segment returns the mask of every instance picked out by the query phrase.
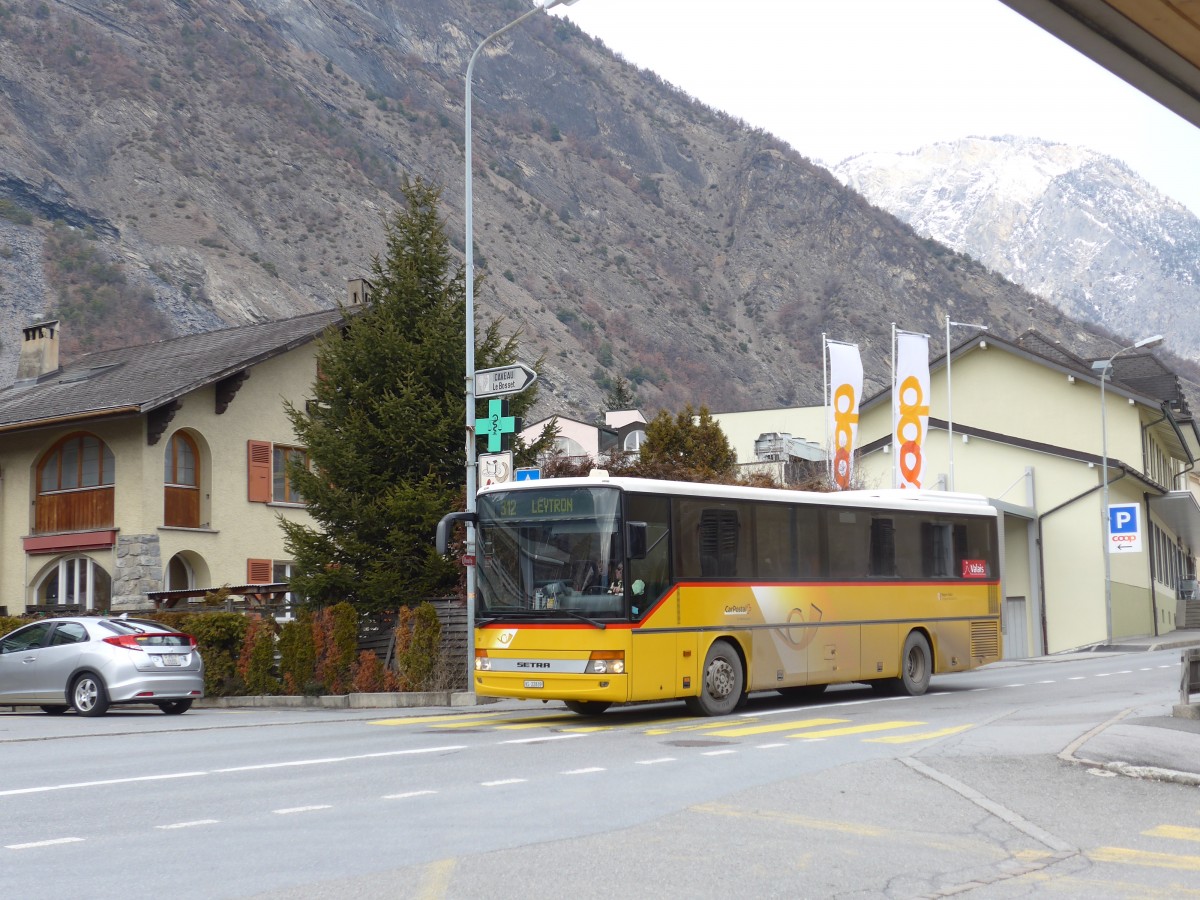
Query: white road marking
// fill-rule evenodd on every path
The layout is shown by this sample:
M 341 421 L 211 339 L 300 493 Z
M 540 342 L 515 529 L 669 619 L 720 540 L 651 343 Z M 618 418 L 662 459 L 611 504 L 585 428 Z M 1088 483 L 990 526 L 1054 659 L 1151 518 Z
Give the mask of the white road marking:
M 405 799 L 418 796 L 433 795 L 438 792 L 435 790 L 419 790 L 389 795 L 384 795 L 382 799 Z
M 701 755 L 706 756 L 717 756 L 735 754 L 736 750 L 727 749 L 721 750 L 706 751 Z
M 333 808 L 329 805 L 309 805 L 305 806 L 278 809 L 271 811 L 275 814 L 282 815 L 287 815 L 321 810 Z
M 17 850 L 31 849 L 50 846 L 66 844 L 78 842 L 83 842 L 84 838 L 72 837 L 63 838 L 16 844 L 6 845 L 6 849 Z
M 772 749 L 787 746 L 789 745 L 785 743 L 766 743 L 768 744 L 757 745 L 755 749 Z
M 501 744 L 519 744 L 538 743 L 553 740 L 560 740 L 586 737 L 582 734 L 560 734 L 558 735 L 553 735 L 520 739 L 515 739 L 498 742 Z
M 675 758 L 667 757 L 663 758 L 660 758 L 648 760 L 642 760 L 636 761 L 636 764 L 649 766 L 650 765 L 654 765 L 676 761 Z
M 125 778 L 72 783 L 16 789 L 0 791 L 0 796 L 10 796 L 80 788 L 114 785 L 204 776 L 210 773 L 200 771 L 159 775 L 141 776 Z
M 521 778 L 511 778 L 505 779 L 484 782 L 480 786 L 489 787 L 523 783 L 527 781 L 527 779 Z
M 155 826 L 158 830 L 173 830 L 215 824 L 219 824 L 219 821 L 214 819 L 205 819 Z
M 466 749 L 466 745 L 446 745 L 437 747 L 392 751 L 337 757 L 296 760 L 216 769 L 209 773 L 195 773 L 198 774 L 224 774 L 280 768 L 337 763 L 351 761 L 450 751 Z
M 560 774 L 567 775 L 575 775 L 597 773 L 606 771 L 606 769 L 601 767 L 587 767 L 589 768 L 584 768 L 566 771 Z

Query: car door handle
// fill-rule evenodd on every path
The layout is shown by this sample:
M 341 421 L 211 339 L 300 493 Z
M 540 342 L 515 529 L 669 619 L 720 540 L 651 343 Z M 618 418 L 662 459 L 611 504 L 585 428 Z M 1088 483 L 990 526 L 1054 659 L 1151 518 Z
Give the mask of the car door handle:
M 24 664 L 30 664 L 36 662 L 37 658 L 36 656 L 31 656 L 29 657 L 25 657 L 20 661 Z

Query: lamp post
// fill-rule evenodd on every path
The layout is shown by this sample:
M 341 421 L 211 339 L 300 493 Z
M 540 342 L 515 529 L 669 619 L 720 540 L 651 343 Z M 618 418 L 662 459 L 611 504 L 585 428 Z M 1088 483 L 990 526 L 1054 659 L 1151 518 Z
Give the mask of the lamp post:
M 1093 362 L 1092 369 L 1101 373 L 1100 388 L 1102 423 L 1102 492 L 1101 513 L 1105 590 L 1106 643 L 1111 643 L 1113 635 L 1110 545 L 1109 534 L 1109 490 L 1105 386 L 1113 361 L 1122 354 L 1130 350 L 1155 346 L 1163 342 L 1163 335 L 1154 335 L 1140 340 L 1119 350 L 1106 360 Z
M 473 68 L 484 46 L 539 12 L 561 5 L 571 5 L 579 0 L 540 0 L 537 4 L 517 18 L 484 38 L 477 46 L 469 59 L 465 75 L 465 279 L 465 397 L 466 505 L 468 514 L 476 512 L 477 471 L 475 433 L 475 354 L 473 216 L 472 90 Z M 468 518 L 465 552 L 470 561 L 466 568 L 467 642 L 468 691 L 473 693 L 474 649 L 475 566 L 475 528 Z
M 951 321 L 950 315 L 945 315 L 946 345 L 947 412 L 948 460 L 947 487 L 949 491 L 955 491 L 954 476 L 952 406 L 951 358 L 951 326 L 975 328 L 984 331 L 988 331 L 988 326 L 974 323 L 963 323 Z

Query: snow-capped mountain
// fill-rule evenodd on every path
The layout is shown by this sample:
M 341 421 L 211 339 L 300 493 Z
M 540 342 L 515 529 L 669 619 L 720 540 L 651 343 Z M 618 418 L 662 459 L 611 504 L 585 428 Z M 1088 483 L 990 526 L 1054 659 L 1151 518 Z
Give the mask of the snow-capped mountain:
M 976 259 L 1076 317 L 1133 338 L 1162 332 L 1170 348 L 1182 356 L 1200 359 L 1200 218 L 1147 183 L 1120 161 L 1085 149 L 1028 138 L 970 138 L 927 146 L 909 154 L 870 153 L 850 158 L 833 167 L 836 176 L 871 202 L 910 224 L 918 232 Z

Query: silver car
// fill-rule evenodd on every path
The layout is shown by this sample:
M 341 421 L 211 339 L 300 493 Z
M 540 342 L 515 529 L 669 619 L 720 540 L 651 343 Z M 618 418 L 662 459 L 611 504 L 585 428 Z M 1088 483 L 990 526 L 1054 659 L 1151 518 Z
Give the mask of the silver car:
M 0 638 L 0 706 L 34 705 L 53 715 L 72 709 L 84 716 L 102 716 L 112 704 L 151 703 L 169 715 L 185 713 L 204 690 L 203 663 L 192 636 L 174 631 L 156 622 L 118 617 L 84 617 L 45 619 L 28 624 Z

